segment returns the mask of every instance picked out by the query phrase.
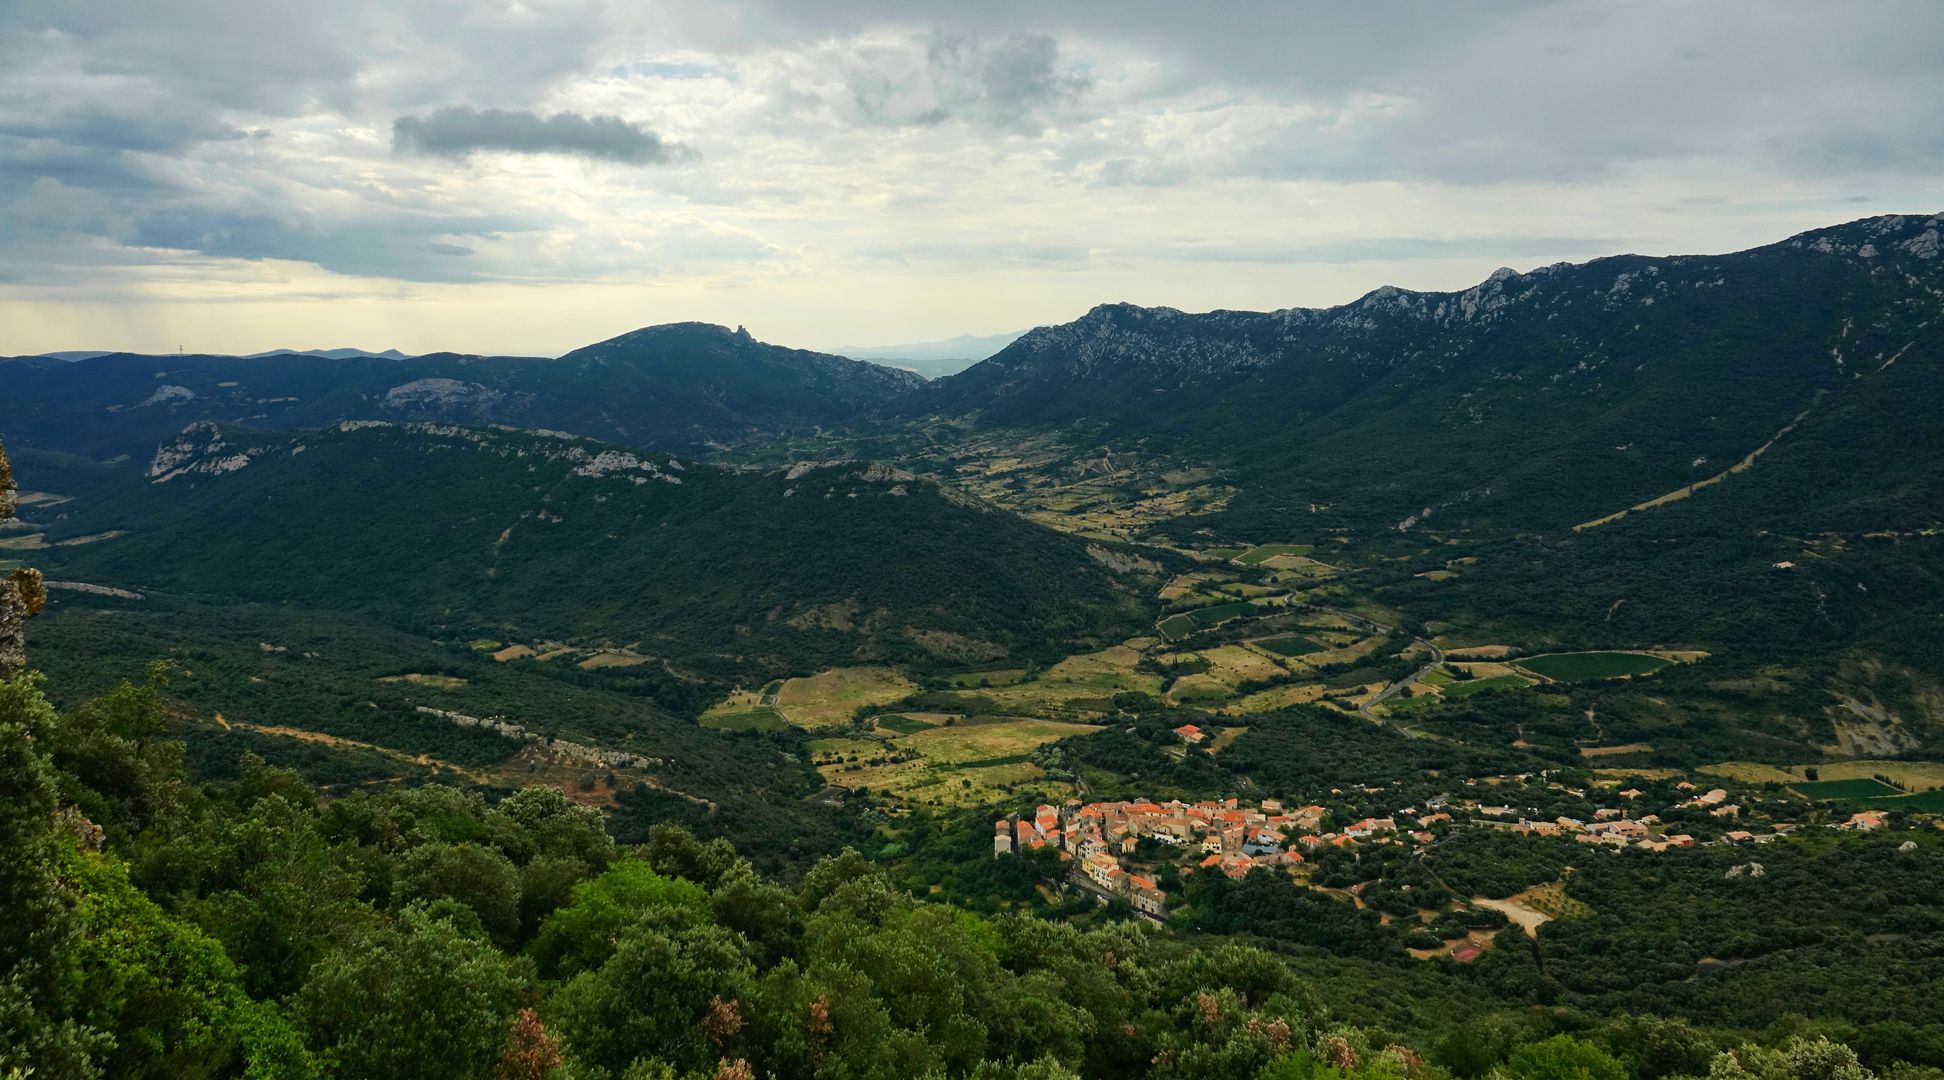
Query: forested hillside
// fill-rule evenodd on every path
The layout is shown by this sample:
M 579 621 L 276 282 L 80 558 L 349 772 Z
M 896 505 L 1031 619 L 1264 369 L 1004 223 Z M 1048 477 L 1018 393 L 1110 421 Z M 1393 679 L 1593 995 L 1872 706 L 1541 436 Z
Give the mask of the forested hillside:
M 212 420 L 280 430 L 326 426 L 348 419 L 503 424 L 568 431 L 633 447 L 699 453 L 848 421 L 924 381 L 908 371 L 755 341 L 747 332 L 697 322 L 644 328 L 552 359 L 435 353 L 409 358 L 315 356 L 285 353 L 259 357 L 106 355 L 78 361 L 27 358 L 5 363 L 0 426 L 16 447 L 69 451 L 103 460 L 125 454 L 141 458 L 193 421 Z
M 1034 330 L 996 356 L 896 402 L 899 415 L 990 428 L 1061 432 L 1081 452 L 1099 445 L 1211 464 L 1240 491 L 1224 520 L 1239 529 L 1341 526 L 1376 529 L 1434 519 L 1452 528 L 1568 527 L 1716 475 L 1762 446 L 1806 410 L 1848 411 L 1853 428 L 1936 438 L 1937 415 L 1896 412 L 1888 381 L 1912 379 L 1935 395 L 1944 340 L 1938 309 L 1944 286 L 1938 218 L 1888 216 L 1806 233 L 1770 246 L 1730 255 L 1657 257 L 1627 255 L 1518 273 L 1506 269 L 1463 293 L 1416 293 L 1387 286 L 1341 308 L 1196 314 L 1105 304 L 1074 323 Z M 1825 481 L 1797 494 L 1810 502 L 1833 494 Z M 1899 489 L 1845 473 L 1883 496 Z M 1908 467 L 1930 474 L 1930 463 L 1913 456 Z
M 286 436 L 201 425 L 159 449 L 144 475 L 105 485 L 49 524 L 49 543 L 96 536 L 93 542 L 50 549 L 49 564 L 85 581 L 219 599 L 284 602 L 376 615 L 403 625 L 442 625 L 461 637 L 596 640 L 718 677 L 764 679 L 836 663 L 891 660 L 922 666 L 1049 656 L 1094 639 L 1130 633 L 1143 605 L 1115 571 L 1088 554 L 1087 544 L 957 496 L 933 482 L 864 463 L 804 464 L 768 473 L 690 464 L 563 436 L 470 428 L 358 424 Z

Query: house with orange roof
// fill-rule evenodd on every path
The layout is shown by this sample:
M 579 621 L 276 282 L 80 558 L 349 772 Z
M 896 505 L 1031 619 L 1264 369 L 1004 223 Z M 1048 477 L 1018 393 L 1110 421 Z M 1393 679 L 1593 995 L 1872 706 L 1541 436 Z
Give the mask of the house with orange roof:
M 1194 745 L 1201 743 L 1206 737 L 1205 733 L 1198 726 L 1191 724 L 1184 724 L 1172 730 L 1185 744 Z

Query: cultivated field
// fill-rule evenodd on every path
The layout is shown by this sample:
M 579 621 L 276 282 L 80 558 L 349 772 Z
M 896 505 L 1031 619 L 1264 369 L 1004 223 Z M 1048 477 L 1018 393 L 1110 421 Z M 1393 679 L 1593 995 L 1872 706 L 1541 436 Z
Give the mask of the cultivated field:
M 1944 762 L 1921 762 L 1864 759 L 1858 760 L 1781 767 L 1753 762 L 1726 762 L 1702 767 L 1699 772 L 1721 776 L 1747 783 L 1775 783 L 1798 785 L 1807 781 L 1805 769 L 1816 769 L 1819 781 L 1868 779 L 1878 775 L 1886 776 L 1899 785 L 1916 792 L 1944 788 Z
M 912 733 L 872 738 L 845 737 L 814 740 L 810 745 L 814 761 L 827 782 L 837 786 L 866 789 L 917 802 L 947 806 L 983 805 L 1025 790 L 1047 797 L 1067 791 L 1067 783 L 1048 781 L 1043 771 L 1029 760 L 1033 751 L 1046 743 L 1099 729 L 1090 725 L 1023 719 L 930 726 Z
M 1254 566 L 1266 564 L 1279 557 L 1298 557 L 1307 556 L 1313 549 L 1311 545 L 1299 544 L 1263 544 L 1251 548 L 1239 555 L 1234 557 L 1234 561 L 1244 566 Z
M 1566 682 L 1603 679 L 1650 674 L 1673 662 L 1663 657 L 1639 653 L 1613 652 L 1580 652 L 1550 654 L 1518 660 L 1517 666 L 1549 679 Z
M 1813 800 L 1822 801 L 1845 801 L 1900 796 L 1904 793 L 1873 778 L 1807 781 L 1790 784 L 1791 789 Z

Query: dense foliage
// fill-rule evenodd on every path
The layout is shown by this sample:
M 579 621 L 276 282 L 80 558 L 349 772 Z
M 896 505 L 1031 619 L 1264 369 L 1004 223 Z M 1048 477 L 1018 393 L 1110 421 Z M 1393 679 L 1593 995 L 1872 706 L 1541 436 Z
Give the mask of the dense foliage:
M 1208 929 L 1261 938 L 1275 950 L 1149 932 L 1133 921 L 1070 923 L 916 902 L 854 851 L 815 864 L 792 886 L 759 876 L 729 845 L 658 825 L 639 846 L 616 846 L 599 815 L 541 787 L 497 801 L 438 785 L 319 798 L 297 775 L 247 758 L 231 783 L 193 784 L 183 772 L 160 682 L 124 687 L 57 716 L 32 674 L 0 684 L 0 767 L 11 794 L 0 822 L 12 858 L 0 874 L 1 1067 L 33 1065 L 35 1077 L 144 1076 L 849 1076 L 1365 1078 L 1761 1076 L 1934 1077 L 1936 1019 L 1918 994 L 1879 1001 L 1877 1017 L 1830 1029 L 1858 1049 L 1817 1039 L 1820 1030 L 1691 996 L 1675 1000 L 1686 1021 L 1652 1019 L 1665 1006 L 1631 990 L 1630 968 L 1596 974 L 1611 935 L 1642 932 L 1640 922 L 1566 924 L 1542 940 L 1557 993 L 1594 1002 L 1610 977 L 1625 1008 L 1525 1010 L 1520 995 L 1486 964 L 1466 973 L 1499 1009 L 1440 990 L 1430 967 L 1395 967 L 1378 951 L 1355 961 L 1305 958 L 1311 949 L 1377 942 L 1375 916 L 1260 875 L 1235 885 L 1215 876 L 1190 894 Z M 1905 936 L 1887 947 L 1859 933 L 1851 948 L 1895 950 L 1911 988 L 1927 983 L 1937 859 L 1875 844 L 1839 875 L 1823 872 L 1833 852 L 1774 850 L 1771 877 L 1733 883 L 1743 907 L 1712 918 L 1720 858 L 1683 869 L 1687 921 L 1658 932 L 1729 959 L 1801 946 L 1803 929 L 1831 921 L 1825 905 L 1872 886 L 1904 899 L 1880 930 Z M 1669 895 L 1616 895 L 1660 879 L 1615 862 L 1573 875 L 1573 890 L 1604 911 L 1676 910 Z M 1708 939 L 1797 901 L 1803 914 L 1739 944 Z M 1735 978 L 1812 980 L 1818 964 Z M 1399 993 L 1439 1003 L 1430 1013 L 1396 1008 Z

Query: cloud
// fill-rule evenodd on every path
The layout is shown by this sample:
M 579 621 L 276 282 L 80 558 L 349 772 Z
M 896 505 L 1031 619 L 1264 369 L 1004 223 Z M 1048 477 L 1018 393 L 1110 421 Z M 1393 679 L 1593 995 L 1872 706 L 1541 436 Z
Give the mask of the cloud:
M 464 106 L 446 106 L 424 117 L 402 116 L 393 123 L 393 147 L 396 152 L 462 159 L 477 151 L 498 151 L 520 154 L 560 154 L 637 165 L 671 162 L 689 156 L 685 147 L 664 141 L 660 136 L 618 116 L 558 112 L 545 118 L 531 111 L 496 109 L 477 110 Z
M 897 126 L 930 126 L 955 118 L 1031 134 L 1045 130 L 1052 113 L 1077 101 L 1094 84 L 1091 75 L 1063 62 L 1058 41 L 1046 34 L 1016 33 L 990 42 L 956 34 L 932 34 L 919 54 L 916 43 L 900 42 L 868 46 L 846 79 L 858 111 L 868 122 Z

